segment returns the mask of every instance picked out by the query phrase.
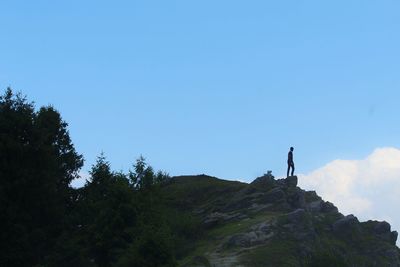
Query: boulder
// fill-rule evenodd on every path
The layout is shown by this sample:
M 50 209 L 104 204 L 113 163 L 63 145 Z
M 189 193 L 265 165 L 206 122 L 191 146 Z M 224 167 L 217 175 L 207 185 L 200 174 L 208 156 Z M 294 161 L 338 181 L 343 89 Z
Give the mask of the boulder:
M 243 219 L 247 217 L 245 214 L 239 213 L 233 213 L 229 214 L 218 212 L 214 212 L 206 216 L 203 222 L 204 225 L 209 228 L 217 225 L 221 223 L 225 223 L 226 222 L 239 220 Z
M 318 200 L 308 203 L 306 207 L 308 211 L 312 212 L 317 213 L 321 211 L 323 206 L 323 201 L 321 200 Z
M 272 189 L 263 195 L 260 199 L 262 202 L 271 203 L 275 203 L 279 201 L 287 199 L 286 198 L 284 191 L 277 187 Z
M 270 233 L 271 231 L 271 223 L 269 222 L 262 222 L 262 223 L 252 226 L 249 228 L 253 231 L 259 231 L 265 233 Z
M 306 192 L 306 196 L 307 202 L 311 202 L 319 200 L 322 200 L 322 198 L 317 195 L 316 191 L 306 191 L 305 194 Z
M 398 236 L 398 232 L 396 231 L 392 231 L 390 235 L 390 239 L 388 240 L 392 243 L 390 244 L 396 245 L 396 243 Z
M 346 233 L 351 229 L 357 229 L 359 225 L 359 223 L 358 218 L 351 214 L 340 219 L 333 223 L 333 231 L 337 233 Z
M 305 196 L 305 192 L 303 190 L 299 190 L 291 194 L 288 201 L 290 205 L 294 208 L 305 208 L 306 206 Z
M 224 221 L 226 221 L 225 220 L 227 216 L 226 214 L 218 212 L 214 212 L 206 216 L 203 222 L 203 224 L 207 227 L 212 227 Z
M 377 222 L 375 226 L 374 227 L 374 232 L 377 234 L 384 234 L 390 232 L 391 228 L 390 224 L 385 221 L 381 222 Z
M 266 243 L 267 241 L 275 235 L 272 231 L 271 226 L 268 222 L 264 222 L 262 223 L 251 227 L 249 232 L 236 234 L 228 238 L 228 240 L 225 244 L 226 247 L 244 247 L 246 248 Z
M 315 239 L 316 235 L 316 233 L 312 223 L 309 219 L 307 215 L 307 212 L 303 209 L 297 209 L 287 214 L 286 215 L 287 219 L 286 223 L 282 226 L 290 232 L 290 237 L 295 239 L 299 241 L 303 241 L 313 239 Z
M 285 181 L 287 186 L 292 187 L 296 187 L 298 182 L 298 180 L 297 176 L 290 176 L 286 178 Z
M 249 247 L 256 242 L 257 238 L 257 234 L 254 232 L 250 232 L 248 233 L 242 233 L 234 235 L 230 237 L 226 244 L 227 247 Z
M 374 225 L 373 227 L 373 231 L 376 235 L 382 239 L 387 241 L 392 244 L 395 245 L 397 240 L 398 235 L 397 231 L 391 231 L 391 227 L 389 223 L 385 221 L 380 222 L 374 221 L 373 220 Z
M 275 206 L 271 203 L 263 204 L 256 203 L 253 203 L 251 207 L 249 207 L 250 210 L 257 213 L 259 212 L 268 211 L 272 210 L 274 207 Z
M 275 181 L 274 176 L 271 175 L 273 174 L 267 174 L 265 175 L 257 178 L 252 182 L 250 184 L 250 188 L 265 189 L 269 189 L 275 186 Z
M 329 202 L 323 202 L 321 209 L 321 212 L 327 213 L 331 212 L 336 213 L 338 213 L 338 209 L 333 203 Z
M 287 214 L 286 215 L 289 222 L 297 224 L 301 221 L 303 221 L 306 215 L 306 213 L 304 209 L 296 209 L 296 210 Z

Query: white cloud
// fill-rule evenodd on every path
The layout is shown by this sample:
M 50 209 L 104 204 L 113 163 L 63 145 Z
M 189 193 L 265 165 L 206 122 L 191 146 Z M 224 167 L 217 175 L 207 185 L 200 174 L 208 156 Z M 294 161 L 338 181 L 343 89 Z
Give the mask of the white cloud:
M 299 175 L 299 186 L 308 190 L 315 190 L 322 198 L 335 204 L 343 214 L 354 214 L 361 220 L 387 220 L 392 226 L 392 230 L 400 231 L 400 213 L 398 213 L 398 206 L 400 203 L 400 149 L 387 147 L 377 149 L 364 159 L 358 160 L 335 160 L 318 169 L 307 174 L 303 174 Z

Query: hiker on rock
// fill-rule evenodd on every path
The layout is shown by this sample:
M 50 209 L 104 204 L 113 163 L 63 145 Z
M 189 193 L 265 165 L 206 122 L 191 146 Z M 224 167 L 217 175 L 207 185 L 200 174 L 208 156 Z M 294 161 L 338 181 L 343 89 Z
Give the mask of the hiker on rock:
M 289 177 L 289 173 L 291 167 L 292 170 L 291 171 L 291 176 L 293 176 L 295 167 L 294 165 L 293 156 L 293 152 L 294 148 L 292 147 L 290 147 L 290 150 L 288 154 L 288 158 L 287 162 L 288 166 L 287 171 L 287 177 Z

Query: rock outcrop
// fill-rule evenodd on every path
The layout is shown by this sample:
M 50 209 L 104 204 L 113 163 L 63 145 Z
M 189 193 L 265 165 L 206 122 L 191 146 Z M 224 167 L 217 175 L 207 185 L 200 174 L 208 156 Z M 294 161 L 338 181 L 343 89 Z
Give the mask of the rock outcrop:
M 400 250 L 396 247 L 397 232 L 391 230 L 389 223 L 375 221 L 361 222 L 353 215 L 343 216 L 332 203 L 324 201 L 313 191 L 304 191 L 297 186 L 298 181 L 296 176 L 276 180 L 270 173 L 256 179 L 250 184 L 220 180 L 215 178 L 206 176 L 190 177 L 177 177 L 167 186 L 166 190 L 172 190 L 175 185 L 183 186 L 186 178 L 188 183 L 192 183 L 189 190 L 182 192 L 181 198 L 185 208 L 199 218 L 205 230 L 205 234 L 197 241 L 199 246 L 180 261 L 180 266 L 369 266 L 400 266 Z

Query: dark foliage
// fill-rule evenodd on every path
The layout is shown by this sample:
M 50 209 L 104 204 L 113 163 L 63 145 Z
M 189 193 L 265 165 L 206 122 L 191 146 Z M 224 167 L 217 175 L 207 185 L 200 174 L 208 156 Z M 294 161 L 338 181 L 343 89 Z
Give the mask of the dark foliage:
M 77 173 L 83 163 L 82 156 L 76 153 L 68 134 L 66 123 L 62 121 L 59 113 L 53 107 L 43 107 L 36 113 L 32 104 L 19 94 L 15 95 L 8 89 L 0 99 L 0 211 L 2 215 L 0 241 L 0 266 L 29 266 L 33 263 L 43 262 L 51 252 L 58 237 L 63 230 L 65 219 L 72 204 L 70 197 L 71 189 L 68 184 L 78 175 Z
M 163 202 L 164 195 L 159 187 L 169 179 L 168 175 L 162 172 L 155 173 L 142 156 L 137 160 L 132 171 L 127 174 L 113 172 L 102 154 L 90 172 L 90 179 L 83 188 L 74 189 L 69 185 L 73 179 L 79 177 L 78 173 L 83 164 L 83 157 L 76 152 L 70 139 L 66 123 L 62 120 L 60 114 L 52 107 L 43 107 L 35 111 L 34 104 L 29 102 L 19 94 L 14 95 L 11 89 L 7 89 L 4 95 L 0 97 L 0 213 L 2 214 L 0 238 L 0 266 L 172 266 L 176 266 L 176 248 L 187 241 L 181 233 L 192 229 L 190 217 L 179 224 L 175 223 L 179 215 L 176 211 L 167 209 Z
M 314 254 L 311 258 L 310 262 L 307 265 L 311 267 L 318 267 L 322 266 L 327 267 L 344 267 L 349 266 L 341 255 L 330 252 L 318 252 Z

